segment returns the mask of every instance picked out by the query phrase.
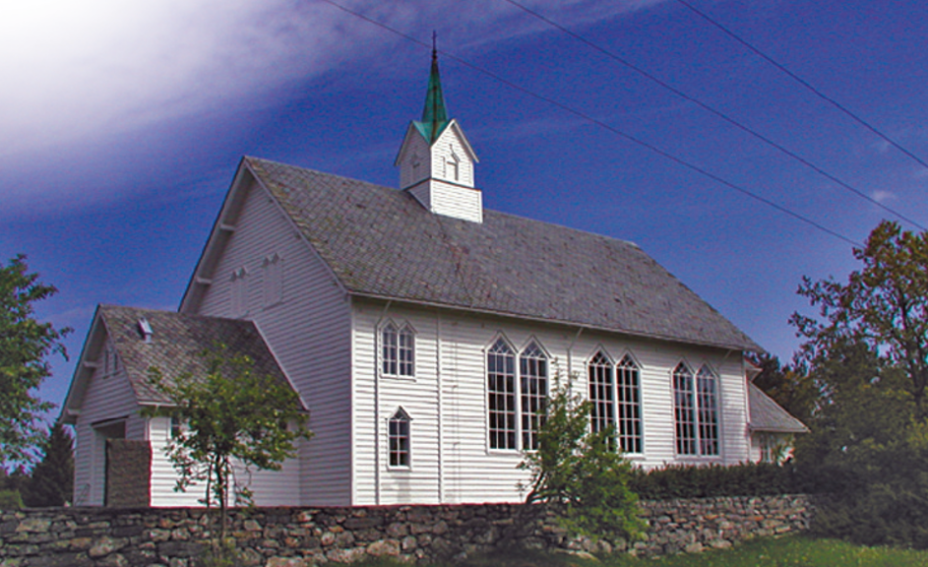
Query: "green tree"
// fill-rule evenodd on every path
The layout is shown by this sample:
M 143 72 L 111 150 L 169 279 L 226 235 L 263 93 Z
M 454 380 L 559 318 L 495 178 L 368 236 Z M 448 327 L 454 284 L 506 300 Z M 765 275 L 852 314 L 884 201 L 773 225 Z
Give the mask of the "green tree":
M 67 358 L 66 350 L 61 341 L 72 329 L 66 328 L 57 329 L 50 323 L 39 322 L 35 316 L 33 304 L 57 293 L 56 287 L 38 282 L 38 274 L 28 272 L 25 255 L 18 255 L 5 266 L 0 266 L 0 393 L 0 465 L 10 461 L 29 461 L 32 457 L 28 450 L 43 440 L 44 429 L 39 422 L 39 415 L 55 407 L 52 403 L 40 401 L 35 391 L 50 373 L 47 355 L 58 353 Z
M 883 364 L 897 368 L 904 373 L 907 392 L 919 418 L 928 417 L 925 399 L 928 382 L 928 233 L 915 234 L 901 229 L 896 222 L 883 221 L 870 234 L 863 248 L 853 250 L 854 257 L 863 263 L 862 269 L 851 272 L 845 284 L 831 278 L 815 282 L 805 276 L 798 293 L 808 298 L 811 304 L 819 309 L 818 318 L 794 314 L 791 319 L 799 334 L 806 339 L 803 348 L 807 359 L 814 360 L 842 345 L 860 343 L 867 345 Z
M 752 362 L 760 367 L 761 371 L 752 382 L 792 415 L 803 421 L 809 420 L 815 410 L 821 394 L 817 386 L 804 365 L 798 362 L 791 364 L 781 364 L 779 357 L 765 353 L 752 356 Z
M 607 428 L 595 433 L 591 430 L 589 419 L 591 405 L 580 396 L 572 394 L 570 380 L 563 381 L 560 371 L 556 371 L 546 409 L 546 418 L 538 424 L 538 450 L 525 452 L 518 468 L 531 471 L 531 479 L 526 503 L 544 502 L 558 513 L 561 522 L 570 532 L 597 538 L 607 535 L 634 538 L 640 534 L 644 525 L 639 516 L 638 497 L 628 488 L 632 472 L 631 464 L 616 448 L 614 428 Z
M 868 544 L 891 543 L 928 547 L 928 475 L 928 417 L 925 399 L 928 376 L 928 235 L 902 231 L 895 223 L 883 222 L 873 230 L 863 248 L 854 250 L 854 256 L 864 265 L 850 274 L 845 284 L 830 278 L 816 283 L 805 277 L 798 291 L 819 309 L 816 318 L 794 314 L 791 321 L 805 340 L 798 355 L 820 395 L 811 421 L 812 435 L 797 438 L 796 455 L 797 467 L 823 491 L 832 493 L 831 503 L 817 514 L 816 526 L 819 532 Z
M 43 456 L 39 463 L 32 469 L 31 477 L 24 487 L 23 494 L 23 499 L 26 505 L 32 507 L 42 507 L 63 506 L 71 502 L 73 498 L 73 476 L 74 472 L 73 439 L 61 423 L 56 423 L 50 430 L 47 440 L 42 444 Z
M 184 374 L 167 378 L 158 367 L 150 369 L 150 384 L 172 401 L 172 407 L 147 407 L 141 412 L 147 416 L 169 416 L 180 425 L 166 451 L 179 475 L 176 489 L 182 491 L 199 482 L 205 483 L 204 503 L 207 507 L 218 504 L 220 511 L 220 544 L 225 545 L 227 506 L 232 497 L 237 504 L 251 504 L 252 495 L 248 488 L 235 483 L 233 461 L 262 470 L 280 470 L 285 459 L 295 456 L 297 439 L 309 439 L 312 433 L 305 427 L 308 419 L 293 388 L 273 378 L 256 373 L 250 357 L 229 352 L 223 345 L 203 354 L 207 369 L 203 375 Z

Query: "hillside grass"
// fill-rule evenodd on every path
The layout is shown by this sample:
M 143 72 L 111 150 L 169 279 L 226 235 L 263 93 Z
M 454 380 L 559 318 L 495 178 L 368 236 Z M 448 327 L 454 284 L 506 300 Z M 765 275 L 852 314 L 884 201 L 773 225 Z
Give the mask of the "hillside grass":
M 928 551 L 920 551 L 880 547 L 866 547 L 835 540 L 796 536 L 776 539 L 760 539 L 745 543 L 726 550 L 711 550 L 696 554 L 683 554 L 656 559 L 640 558 L 618 555 L 596 560 L 584 559 L 561 553 L 545 553 L 522 550 L 496 553 L 436 567 L 920 567 L 928 565 Z M 402 564 L 389 561 L 373 561 L 359 564 L 365 567 L 393 567 Z

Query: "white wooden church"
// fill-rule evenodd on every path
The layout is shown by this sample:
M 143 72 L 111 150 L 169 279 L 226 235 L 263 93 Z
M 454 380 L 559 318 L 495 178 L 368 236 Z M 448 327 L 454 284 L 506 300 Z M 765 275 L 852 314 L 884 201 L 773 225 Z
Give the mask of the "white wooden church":
M 196 505 L 203 491 L 174 492 L 175 473 L 163 450 L 172 432 L 169 418 L 140 418 L 139 407 L 166 403 L 146 383 L 148 368 L 156 365 L 167 374 L 198 370 L 198 352 L 218 341 L 253 358 L 259 370 L 293 386 L 309 413 L 313 436 L 281 471 L 239 476 L 255 492 L 257 505 L 341 505 L 419 503 L 511 502 L 523 499 L 518 486 L 528 475 L 515 467 L 535 445 L 537 422 L 556 372 L 576 376 L 574 387 L 590 397 L 592 427 L 616 426 L 618 445 L 635 464 L 647 468 L 673 464 L 731 464 L 760 459 L 777 438 L 805 428 L 750 383 L 754 375 L 743 355 L 759 346 L 632 243 L 485 209 L 473 175 L 478 159 L 458 122 L 447 117 L 434 53 L 423 118 L 410 123 L 396 158 L 400 181 L 398 189 L 249 157 L 243 158 L 177 312 L 100 305 L 95 314 L 61 416 L 76 429 L 75 505 L 125 505 L 125 484 L 137 490 L 128 503 L 155 506 Z M 115 446 L 135 447 L 128 460 Z

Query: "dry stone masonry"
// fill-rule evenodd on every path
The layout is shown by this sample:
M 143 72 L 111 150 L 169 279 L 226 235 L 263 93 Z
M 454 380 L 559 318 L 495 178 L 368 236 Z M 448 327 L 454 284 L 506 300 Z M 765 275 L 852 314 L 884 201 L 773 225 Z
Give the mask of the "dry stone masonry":
M 303 567 L 328 563 L 349 563 L 370 556 L 387 556 L 415 563 L 452 559 L 502 546 L 521 545 L 543 549 L 560 549 L 575 552 L 626 552 L 638 555 L 659 555 L 684 551 L 696 552 L 709 547 L 722 548 L 752 537 L 783 534 L 808 529 L 813 508 L 807 496 L 718 498 L 646 502 L 642 504 L 650 527 L 646 540 L 628 543 L 620 539 L 600 542 L 567 538 L 553 516 L 538 508 L 507 504 L 330 508 L 264 508 L 231 511 L 231 532 L 249 567 Z M 59 508 L 0 512 L 0 567 L 136 567 L 192 567 L 212 534 L 211 517 L 201 508 Z

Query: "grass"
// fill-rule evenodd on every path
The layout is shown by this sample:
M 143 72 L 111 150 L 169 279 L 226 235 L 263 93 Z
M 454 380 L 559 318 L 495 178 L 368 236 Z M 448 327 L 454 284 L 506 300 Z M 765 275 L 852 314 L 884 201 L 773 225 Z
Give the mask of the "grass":
M 551 554 L 529 551 L 503 552 L 481 557 L 475 557 L 460 563 L 453 563 L 454 567 L 917 567 L 928 565 L 928 552 L 881 547 L 865 547 L 834 540 L 798 537 L 775 539 L 758 539 L 727 550 L 712 550 L 697 554 L 684 554 L 653 559 L 637 558 L 621 555 L 605 558 L 601 561 L 583 559 L 560 553 Z M 367 567 L 393 567 L 400 564 L 387 561 L 377 561 L 358 564 Z

